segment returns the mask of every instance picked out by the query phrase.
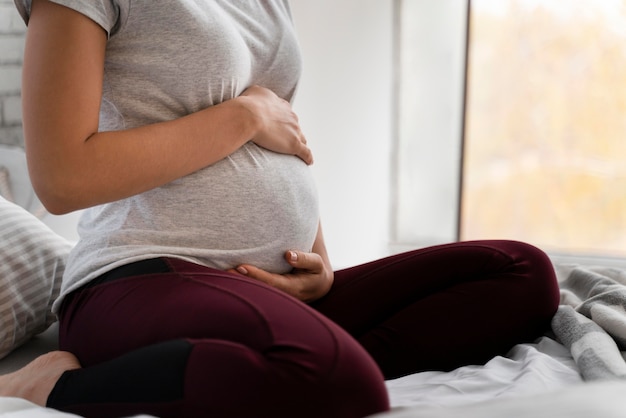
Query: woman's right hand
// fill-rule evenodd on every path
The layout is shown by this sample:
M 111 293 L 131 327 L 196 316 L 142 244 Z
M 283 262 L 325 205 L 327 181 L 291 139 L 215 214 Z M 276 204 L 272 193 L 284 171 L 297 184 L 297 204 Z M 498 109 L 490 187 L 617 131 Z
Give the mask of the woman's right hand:
M 258 145 L 269 150 L 279 153 L 297 156 L 309 165 L 313 163 L 313 155 L 301 130 L 298 119 L 289 102 L 281 98 L 269 89 L 258 86 L 252 86 L 244 91 L 239 98 L 247 103 L 247 107 L 255 116 L 259 124 L 258 132 L 251 140 Z

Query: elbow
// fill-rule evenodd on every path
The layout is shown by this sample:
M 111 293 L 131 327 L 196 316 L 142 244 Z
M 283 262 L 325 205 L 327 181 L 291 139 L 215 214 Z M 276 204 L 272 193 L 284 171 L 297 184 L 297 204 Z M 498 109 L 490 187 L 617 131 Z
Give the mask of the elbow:
M 42 202 L 47 211 L 48 212 L 53 215 L 64 215 L 72 212 L 76 210 L 78 210 L 78 208 L 72 208 L 69 206 L 52 202 L 53 203 L 48 202 L 44 203 L 42 200 Z
M 53 150 L 48 149 L 42 150 L 36 146 L 26 147 L 28 168 L 32 186 L 37 196 L 48 212 L 54 215 L 63 215 L 90 206 L 89 182 L 90 177 L 89 166 L 84 155 L 80 153 L 63 150 L 61 146 Z M 47 141 L 58 143 L 62 141 Z
M 76 188 L 75 181 L 66 179 L 64 176 L 53 175 L 45 176 L 35 176 L 31 175 L 32 183 L 35 193 L 48 212 L 54 215 L 62 215 L 84 208 L 84 205 L 81 205 L 79 197 L 83 194 Z
M 72 212 L 81 208 L 65 196 L 48 190 L 45 188 L 38 187 L 40 188 L 35 188 L 35 192 L 43 205 L 48 212 L 54 215 L 63 215 Z
M 86 139 L 82 136 L 73 136 L 29 133 L 25 126 L 25 145 L 28 169 L 33 188 L 37 196 L 48 212 L 54 215 L 62 215 L 94 205 L 90 184 L 93 171 L 93 161 L 85 150 Z

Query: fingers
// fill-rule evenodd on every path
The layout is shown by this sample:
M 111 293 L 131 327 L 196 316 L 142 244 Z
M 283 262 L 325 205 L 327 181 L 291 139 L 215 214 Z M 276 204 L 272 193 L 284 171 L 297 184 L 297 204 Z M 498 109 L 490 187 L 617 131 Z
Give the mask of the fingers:
M 248 265 L 241 265 L 230 271 L 267 283 L 270 285 L 275 286 L 279 276 L 275 274 L 270 273 L 266 271 L 256 267 Z
M 251 96 L 255 98 L 254 102 L 259 106 L 254 107 L 253 113 L 259 116 L 265 121 L 262 128 L 252 140 L 258 145 L 275 152 L 294 155 L 302 160 L 308 165 L 313 164 L 313 153 L 307 145 L 307 140 L 301 129 L 298 116 L 294 111 L 290 102 L 278 96 L 270 90 L 257 86 L 252 86 L 243 92 L 241 96 Z
M 322 257 L 318 254 L 290 250 L 285 253 L 285 259 L 294 268 L 292 272 L 288 274 L 273 274 L 251 265 L 240 265 L 233 269 L 227 271 L 240 274 L 249 278 L 257 280 L 282 291 L 298 299 L 307 303 L 318 299 L 327 293 L 333 282 L 332 272 L 330 275 L 324 272 L 324 262 Z
M 290 250 L 285 253 L 285 260 L 293 267 L 297 269 L 309 272 L 314 274 L 322 271 L 324 266 L 322 257 L 315 253 L 308 253 L 294 250 Z M 231 273 L 236 273 L 260 280 L 270 284 L 275 283 L 281 275 L 274 274 L 250 265 L 240 265 L 235 268 L 226 270 Z
M 296 126 L 297 130 L 296 135 L 297 139 L 295 155 L 304 161 L 307 165 L 311 165 L 314 161 L 313 156 L 311 149 L 307 145 L 307 140 L 301 129 L 299 125 Z M 295 117 L 297 122 L 297 114 Z
M 323 263 L 323 259 L 318 254 L 314 253 L 308 253 L 294 250 L 290 250 L 285 253 L 285 258 L 288 263 L 293 267 L 297 269 L 307 271 L 312 273 L 316 273 L 321 272 L 324 266 Z
M 295 155 L 301 159 L 308 165 L 312 165 L 314 161 L 313 156 L 311 151 L 308 147 L 304 146 L 300 148 L 300 149 Z
M 253 266 L 245 265 L 246 266 L 240 265 L 235 270 L 236 272 L 252 279 L 257 280 L 282 291 L 295 297 L 297 297 L 299 291 L 300 283 L 295 282 L 284 275 L 273 274 Z
M 315 253 L 309 253 L 293 250 L 285 252 L 285 259 L 290 265 L 296 269 L 314 274 L 321 272 L 324 266 L 322 257 Z M 259 280 L 274 286 L 280 286 L 280 282 L 288 279 L 283 275 L 274 274 L 254 266 L 245 264 L 247 265 L 240 265 L 233 269 L 228 270 L 229 272 L 236 273 Z
M 299 154 L 296 156 L 298 156 L 309 165 L 313 164 L 313 155 L 311 149 L 308 147 L 306 138 L 300 129 L 299 141 L 300 140 L 299 146 L 300 150 Z

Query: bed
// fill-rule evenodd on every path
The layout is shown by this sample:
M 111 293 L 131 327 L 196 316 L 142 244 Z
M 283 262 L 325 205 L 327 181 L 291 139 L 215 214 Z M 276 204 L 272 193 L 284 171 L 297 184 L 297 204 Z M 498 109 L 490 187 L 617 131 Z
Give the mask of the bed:
M 573 264 L 555 264 L 561 291 L 561 305 L 553 320 L 551 331 L 534 342 L 515 346 L 504 356 L 494 358 L 486 364 L 466 366 L 449 372 L 430 372 L 418 373 L 386 382 L 393 410 L 375 416 L 379 418 L 510 417 L 589 417 L 606 418 L 626 416 L 626 366 L 624 359 L 626 347 L 626 271 L 614 268 Z M 53 232 L 34 215 L 23 207 L 0 197 L 0 358 L 0 374 L 8 373 L 21 367 L 37 356 L 57 347 L 55 318 L 50 314 L 50 307 L 58 290 L 66 256 L 72 244 Z M 74 416 L 38 406 L 20 399 L 0 397 L 0 416 L 20 418 L 33 417 L 70 417 Z M 39 207 L 36 203 L 28 201 L 29 206 Z

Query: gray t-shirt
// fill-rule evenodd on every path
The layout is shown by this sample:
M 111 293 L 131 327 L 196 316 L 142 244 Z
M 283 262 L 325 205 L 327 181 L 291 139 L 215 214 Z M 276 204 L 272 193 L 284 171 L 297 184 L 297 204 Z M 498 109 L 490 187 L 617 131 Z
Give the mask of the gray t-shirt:
M 100 0 L 52 0 L 85 15 L 103 27 L 108 34 L 100 123 L 100 131 L 120 130 L 177 118 L 236 97 L 253 84 L 267 87 L 283 98 L 292 100 L 301 69 L 301 61 L 287 0 Z M 80 239 L 70 256 L 62 288 L 62 296 L 112 268 L 138 260 L 160 256 L 176 257 L 219 269 L 229 269 L 241 263 L 249 263 L 273 272 L 284 273 L 291 268 L 284 260 L 284 252 L 289 249 L 310 251 L 317 231 L 318 217 L 317 195 L 310 168 L 297 157 L 275 153 L 249 142 L 227 158 L 185 177 L 139 195 L 85 210 L 79 224 Z M 27 23 L 30 9 L 30 0 L 16 0 L 16 5 Z M 58 312 L 61 297 L 53 308 Z

